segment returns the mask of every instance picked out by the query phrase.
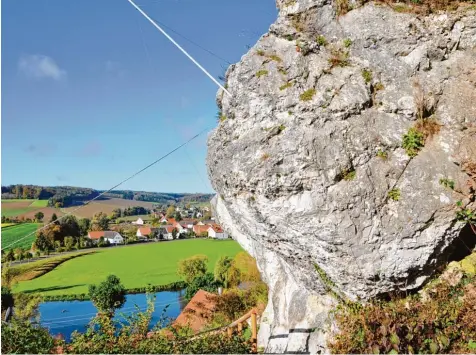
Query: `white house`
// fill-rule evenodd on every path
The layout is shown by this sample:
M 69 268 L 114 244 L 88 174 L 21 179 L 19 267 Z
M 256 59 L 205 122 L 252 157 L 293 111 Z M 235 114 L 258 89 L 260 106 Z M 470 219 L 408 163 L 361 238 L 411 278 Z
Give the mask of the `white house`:
M 215 224 L 212 224 L 208 229 L 208 235 L 210 238 L 217 239 L 227 239 L 228 237 L 228 233 L 223 230 L 219 225 Z
M 140 218 L 139 218 L 134 222 L 132 222 L 132 224 L 139 225 L 144 225 L 144 221 Z
M 93 232 L 88 232 L 88 238 L 92 240 L 93 242 L 97 243 L 101 237 L 108 241 L 111 244 L 122 244 L 124 243 L 124 239 L 120 234 L 120 233 L 113 231 L 91 231 Z

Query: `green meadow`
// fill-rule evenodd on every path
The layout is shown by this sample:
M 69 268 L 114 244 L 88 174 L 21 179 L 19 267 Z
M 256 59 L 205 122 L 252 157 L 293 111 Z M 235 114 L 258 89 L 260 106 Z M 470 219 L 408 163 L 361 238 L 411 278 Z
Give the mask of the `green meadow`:
M 88 255 L 79 257 L 65 262 L 44 275 L 32 280 L 19 282 L 14 289 L 14 292 L 38 292 L 46 295 L 73 294 L 87 293 L 89 284 L 95 284 L 104 280 L 108 275 L 113 274 L 119 277 L 126 288 L 137 288 L 152 285 L 164 285 L 180 280 L 176 272 L 179 260 L 198 254 L 207 255 L 209 260 L 208 267 L 213 272 L 214 265 L 220 256 L 234 256 L 243 249 L 233 240 L 190 239 L 167 242 L 157 242 L 133 245 L 122 247 L 112 247 L 101 249 L 94 249 L 98 252 Z

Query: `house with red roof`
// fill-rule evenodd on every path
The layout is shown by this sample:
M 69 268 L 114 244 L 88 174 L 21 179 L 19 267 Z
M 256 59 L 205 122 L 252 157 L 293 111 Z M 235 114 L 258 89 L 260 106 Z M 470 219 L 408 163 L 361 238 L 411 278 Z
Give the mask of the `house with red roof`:
M 208 237 L 208 230 L 210 226 L 208 225 L 200 225 L 198 224 L 193 226 L 193 231 L 196 236 L 201 237 Z
M 149 227 L 141 227 L 139 228 L 138 229 L 136 235 L 139 240 L 146 240 L 153 237 L 153 229 Z
M 217 224 L 213 224 L 208 226 L 208 235 L 210 238 L 217 239 L 227 239 L 228 237 L 228 233 L 223 230 L 222 227 Z
M 121 234 L 115 231 L 90 231 L 92 232 L 88 232 L 88 238 L 92 240 L 95 244 L 96 243 L 100 241 L 101 237 L 106 241 L 106 240 L 111 244 L 122 244 L 124 243 L 124 239 L 121 235 Z

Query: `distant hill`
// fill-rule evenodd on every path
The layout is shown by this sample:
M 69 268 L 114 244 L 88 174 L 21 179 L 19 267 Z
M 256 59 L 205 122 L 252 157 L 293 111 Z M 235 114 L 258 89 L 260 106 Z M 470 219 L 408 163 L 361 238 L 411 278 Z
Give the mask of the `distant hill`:
M 48 206 L 55 207 L 67 207 L 79 205 L 97 196 L 104 191 L 87 188 L 67 186 L 55 186 L 51 187 L 34 185 L 19 185 L 2 186 L 2 199 L 33 199 L 48 200 Z M 173 203 L 178 204 L 182 203 L 207 202 L 211 200 L 214 194 L 188 193 L 169 193 L 123 190 L 114 190 L 104 195 L 104 199 L 118 198 L 127 200 L 136 201 L 152 202 L 159 204 L 168 204 Z M 103 199 L 102 196 L 99 200 Z

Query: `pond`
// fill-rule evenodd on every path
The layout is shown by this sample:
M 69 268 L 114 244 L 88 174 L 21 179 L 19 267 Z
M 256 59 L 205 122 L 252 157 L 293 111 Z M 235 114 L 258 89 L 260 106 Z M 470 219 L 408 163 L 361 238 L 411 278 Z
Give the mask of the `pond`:
M 76 330 L 80 332 L 86 331 L 89 321 L 96 315 L 97 311 L 91 301 L 53 301 L 40 304 L 39 308 L 41 325 L 49 329 L 51 335 L 56 335 L 61 334 L 66 341 L 70 341 L 72 332 Z M 156 298 L 154 311 L 150 325 L 151 328 L 156 325 L 162 315 L 172 320 L 176 319 L 186 304 L 184 297 L 184 290 L 180 291 L 164 291 L 155 293 Z M 147 309 L 147 299 L 145 294 L 132 294 L 126 296 L 126 302 L 123 307 L 116 312 L 115 320 L 120 321 L 124 321 L 126 316 L 130 316 L 137 312 L 136 304 L 142 312 Z M 163 315 L 163 310 L 168 304 L 168 308 Z

